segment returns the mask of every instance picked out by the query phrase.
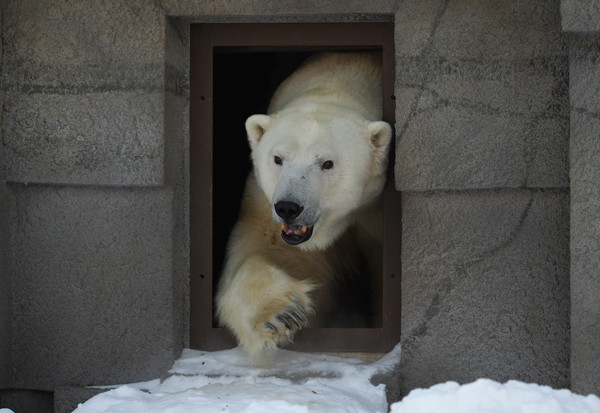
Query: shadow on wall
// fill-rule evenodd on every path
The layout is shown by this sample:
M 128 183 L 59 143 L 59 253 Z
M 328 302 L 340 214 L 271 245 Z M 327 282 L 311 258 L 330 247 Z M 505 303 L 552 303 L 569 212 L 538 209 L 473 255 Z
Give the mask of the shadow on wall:
M 17 413 L 54 413 L 54 392 L 30 390 L 0 390 L 0 408 L 7 408 Z

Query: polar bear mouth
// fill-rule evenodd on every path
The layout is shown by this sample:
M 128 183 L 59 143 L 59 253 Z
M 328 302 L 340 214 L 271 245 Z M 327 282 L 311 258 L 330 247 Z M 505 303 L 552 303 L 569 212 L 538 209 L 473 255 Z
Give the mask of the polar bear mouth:
M 308 240 L 312 236 L 313 228 L 312 226 L 290 225 L 284 224 L 286 223 L 281 223 L 281 237 L 284 241 L 290 245 L 297 245 L 302 243 Z

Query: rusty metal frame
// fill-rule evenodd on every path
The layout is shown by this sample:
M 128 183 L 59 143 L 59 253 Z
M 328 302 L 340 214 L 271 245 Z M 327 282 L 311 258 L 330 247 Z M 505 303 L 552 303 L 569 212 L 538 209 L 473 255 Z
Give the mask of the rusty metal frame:
M 394 85 L 395 62 L 394 62 L 393 23 L 325 23 L 265 24 L 244 23 L 240 24 L 192 24 L 190 50 L 190 275 L 190 347 L 209 351 L 235 347 L 235 341 L 226 329 L 213 326 L 212 204 L 213 118 L 213 58 L 215 48 L 227 47 L 246 52 L 258 51 L 262 52 L 288 50 L 315 51 L 320 50 L 377 48 L 383 50 L 383 105 L 384 119 L 393 125 L 395 108 Z M 401 297 L 400 256 L 401 230 L 400 193 L 395 191 L 393 183 L 393 165 L 394 151 L 392 147 L 390 158 L 389 178 L 384 194 L 383 229 L 383 286 L 382 297 L 383 319 L 381 328 L 308 328 L 299 332 L 291 349 L 305 351 L 334 352 L 388 352 L 400 339 Z

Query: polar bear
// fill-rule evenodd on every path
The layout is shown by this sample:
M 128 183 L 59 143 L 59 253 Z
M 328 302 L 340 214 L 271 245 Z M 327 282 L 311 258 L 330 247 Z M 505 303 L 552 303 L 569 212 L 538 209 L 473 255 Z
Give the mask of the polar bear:
M 281 84 L 273 95 L 267 113 L 249 116 L 245 125 L 250 146 L 253 169 L 247 180 L 239 217 L 228 242 L 225 264 L 216 295 L 216 312 L 219 323 L 234 334 L 240 346 L 256 358 L 277 347 L 292 341 L 294 334 L 304 326 L 327 326 L 327 318 L 338 313 L 336 294 L 364 272 L 354 259 L 362 248 L 360 243 L 375 242 L 377 229 L 372 222 L 386 178 L 387 156 L 392 134 L 391 126 L 382 120 L 381 54 L 377 53 L 328 53 L 311 58 Z M 349 307 L 358 305 L 352 301 Z

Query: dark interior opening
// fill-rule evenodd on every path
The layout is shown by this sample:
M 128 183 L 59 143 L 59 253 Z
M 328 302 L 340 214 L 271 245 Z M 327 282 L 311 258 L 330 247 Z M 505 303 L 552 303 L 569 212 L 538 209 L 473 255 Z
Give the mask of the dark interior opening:
M 251 169 L 250 151 L 246 136 L 244 124 L 249 115 L 266 112 L 271 97 L 280 83 L 316 51 L 290 51 L 248 52 L 233 48 L 221 47 L 214 50 L 213 59 L 213 188 L 212 198 L 213 212 L 213 298 L 216 293 L 225 258 L 226 247 L 230 233 L 237 219 L 247 176 Z M 377 328 L 381 326 L 382 302 L 381 250 L 374 252 L 360 251 L 359 274 L 349 274 L 341 279 L 336 305 L 339 311 L 333 312 L 325 325 L 319 327 Z M 218 325 L 213 317 L 213 327 Z
M 253 53 L 233 52 L 221 47 L 213 56 L 213 198 L 213 266 L 214 280 L 218 281 L 223 266 L 227 241 L 239 214 L 239 209 L 247 176 L 251 169 L 250 151 L 244 125 L 247 118 L 253 114 L 266 113 L 270 98 L 281 81 L 291 74 L 299 64 L 309 56 L 311 52 L 281 52 L 275 53 L 257 52 Z M 217 289 L 217 283 L 213 282 L 213 290 Z

